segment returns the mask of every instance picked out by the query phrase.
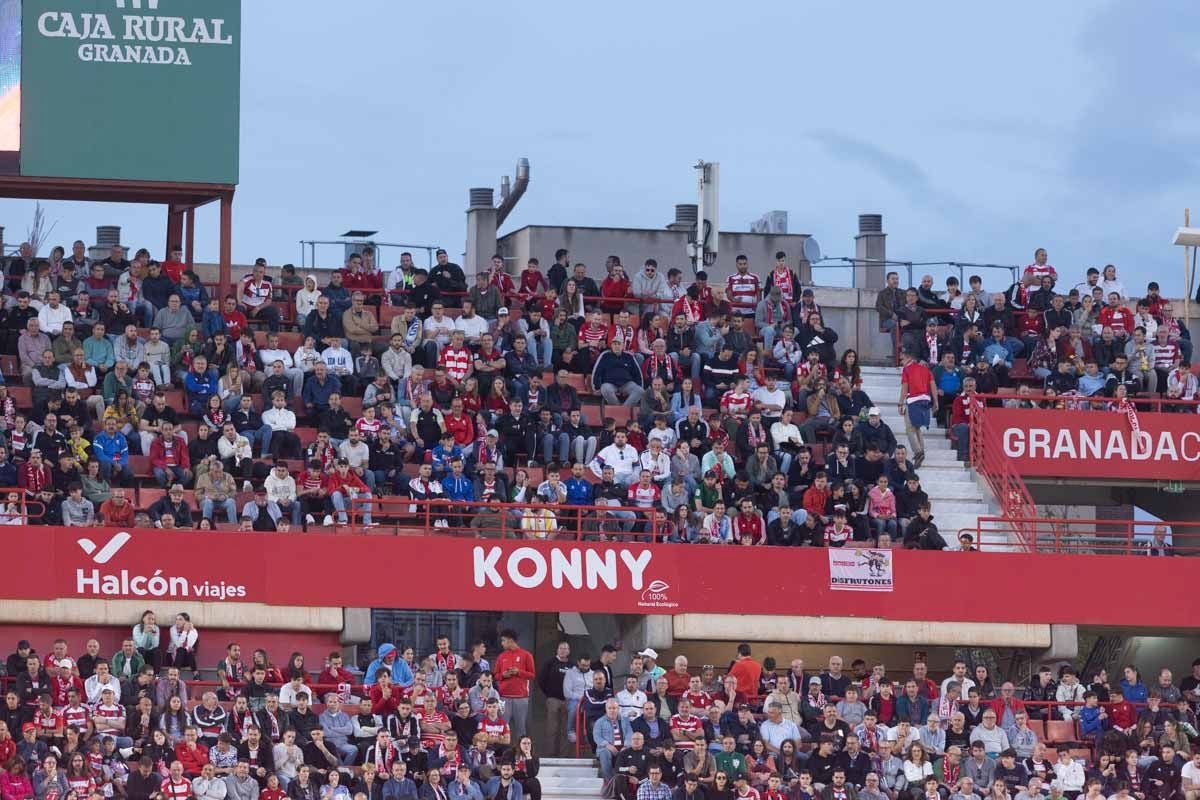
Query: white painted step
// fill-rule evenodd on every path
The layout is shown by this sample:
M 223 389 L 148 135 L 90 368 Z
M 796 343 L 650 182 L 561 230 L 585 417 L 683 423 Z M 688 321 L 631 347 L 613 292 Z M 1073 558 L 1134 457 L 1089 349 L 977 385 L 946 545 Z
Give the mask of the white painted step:
M 552 778 L 570 779 L 594 777 L 596 773 L 595 765 L 591 762 L 575 766 L 541 766 L 539 773 L 539 778 Z
M 594 769 L 596 761 L 591 758 L 557 758 L 547 757 L 540 759 L 540 766 L 544 768 L 548 766 L 561 767 L 588 767 Z
M 555 785 L 547 786 L 544 781 L 542 785 L 543 797 L 574 798 L 583 797 L 594 798 L 599 796 L 604 782 L 600 778 L 596 778 L 594 782 L 595 786 L 583 787 L 567 787 Z
M 593 776 L 584 778 L 545 778 L 539 772 L 539 778 L 545 791 L 552 788 L 555 793 L 562 794 L 568 794 L 578 792 L 596 792 L 603 786 L 603 780 L 595 774 L 593 769 Z

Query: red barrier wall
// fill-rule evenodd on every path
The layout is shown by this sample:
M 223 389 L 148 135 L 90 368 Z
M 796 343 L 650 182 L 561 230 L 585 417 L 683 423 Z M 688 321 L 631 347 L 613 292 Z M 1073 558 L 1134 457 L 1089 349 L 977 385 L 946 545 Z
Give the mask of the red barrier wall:
M 131 534 L 108 529 L 27 528 L 6 530 L 10 552 L 33 555 L 0 586 L 0 596 L 15 598 L 125 598 L 167 600 L 182 609 L 195 602 L 258 602 L 278 605 L 394 607 L 401 592 L 406 606 L 431 609 L 541 611 L 552 609 L 594 613 L 717 613 L 846 615 L 900 620 L 951 619 L 986 622 L 1046 622 L 1200 628 L 1200 599 L 1193 593 L 1175 593 L 1168 604 L 1144 586 L 1191 586 L 1195 568 L 1192 559 L 1038 554 L 895 551 L 893 555 L 894 591 L 835 591 L 830 588 L 828 552 L 823 549 L 480 540 L 448 536 L 404 537 L 362 535 L 136 531 Z M 1119 592 L 1121 602 L 1103 602 L 1108 592 Z
M 1138 432 L 1126 414 L 1108 411 L 1053 411 L 989 408 L 985 412 L 991 426 L 998 434 L 1003 455 L 1012 461 L 1020 474 L 1029 476 L 1117 478 L 1190 481 L 1200 480 L 1200 417 L 1193 413 L 1136 413 Z

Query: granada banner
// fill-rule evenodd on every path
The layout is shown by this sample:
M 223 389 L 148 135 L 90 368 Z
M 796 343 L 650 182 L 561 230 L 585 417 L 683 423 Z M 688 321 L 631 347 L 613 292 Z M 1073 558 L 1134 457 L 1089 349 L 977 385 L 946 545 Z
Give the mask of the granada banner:
M 826 578 L 831 556 L 852 557 L 854 550 L 661 544 L 656 545 L 460 538 L 453 535 L 405 536 L 322 533 L 294 534 L 33 527 L 4 528 L 5 551 L 19 568 L 7 570 L 0 587 L 0 600 L 79 601 L 119 599 L 168 601 L 183 611 L 205 603 L 258 603 L 277 606 L 395 608 L 449 610 L 568 611 L 611 614 L 732 613 L 766 615 L 823 615 L 905 620 L 946 619 L 946 597 L 972 596 L 1000 575 L 1020 575 L 1024 586 L 1060 586 L 1063 574 L 1085 574 L 1098 585 L 1191 585 L 1195 575 L 1193 559 L 1010 553 L 975 553 L 881 550 L 903 579 L 881 602 L 877 590 L 845 591 Z M 1200 594 L 1184 592 L 1165 606 L 1149 594 L 1119 604 L 1046 603 L 1044 592 L 1016 592 L 1000 603 L 969 603 L 954 614 L 967 622 L 1053 623 L 1196 628 L 1200 625 Z M 867 582 L 880 580 L 868 563 L 863 569 Z
M 1116 411 L 1056 411 L 989 408 L 985 411 L 990 426 L 999 436 L 1002 455 L 1013 462 L 1020 474 L 1031 476 L 1059 476 L 1200 481 L 1200 418 L 1195 414 L 1137 412 L 1135 425 L 1130 415 Z
M 887 549 L 863 548 L 829 548 L 828 557 L 830 577 L 830 589 L 835 590 L 889 592 L 893 590 L 894 584 L 892 565 L 892 552 Z

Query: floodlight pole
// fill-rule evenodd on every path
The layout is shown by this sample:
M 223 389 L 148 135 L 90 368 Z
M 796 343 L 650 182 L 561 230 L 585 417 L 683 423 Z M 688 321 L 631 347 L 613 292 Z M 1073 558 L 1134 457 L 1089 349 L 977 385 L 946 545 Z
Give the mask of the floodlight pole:
M 1185 323 L 1184 321 L 1185 328 L 1190 329 L 1190 309 L 1192 277 L 1191 261 L 1188 256 L 1188 247 L 1184 245 L 1184 275 L 1185 279 L 1183 297 Z M 1190 208 L 1185 208 L 1184 213 L 1184 227 L 1190 227 Z

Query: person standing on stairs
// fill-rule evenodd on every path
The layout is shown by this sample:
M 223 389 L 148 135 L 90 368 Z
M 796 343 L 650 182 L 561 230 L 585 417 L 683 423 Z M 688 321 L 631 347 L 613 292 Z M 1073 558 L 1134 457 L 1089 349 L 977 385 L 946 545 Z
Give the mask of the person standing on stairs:
M 564 678 L 573 666 L 570 657 L 570 644 L 564 641 L 557 645 L 555 656 L 544 664 L 538 678 L 538 685 L 546 699 L 546 754 L 551 757 L 561 757 L 567 755 L 566 724 L 566 698 L 564 692 Z
M 898 407 L 899 412 L 905 419 L 906 432 L 914 453 L 914 465 L 919 469 L 923 463 L 925 454 L 923 431 L 929 427 L 932 414 L 937 413 L 937 397 L 933 389 L 933 377 L 928 367 L 917 361 L 911 349 L 906 348 L 901 351 L 902 370 L 901 375 L 901 389 Z

